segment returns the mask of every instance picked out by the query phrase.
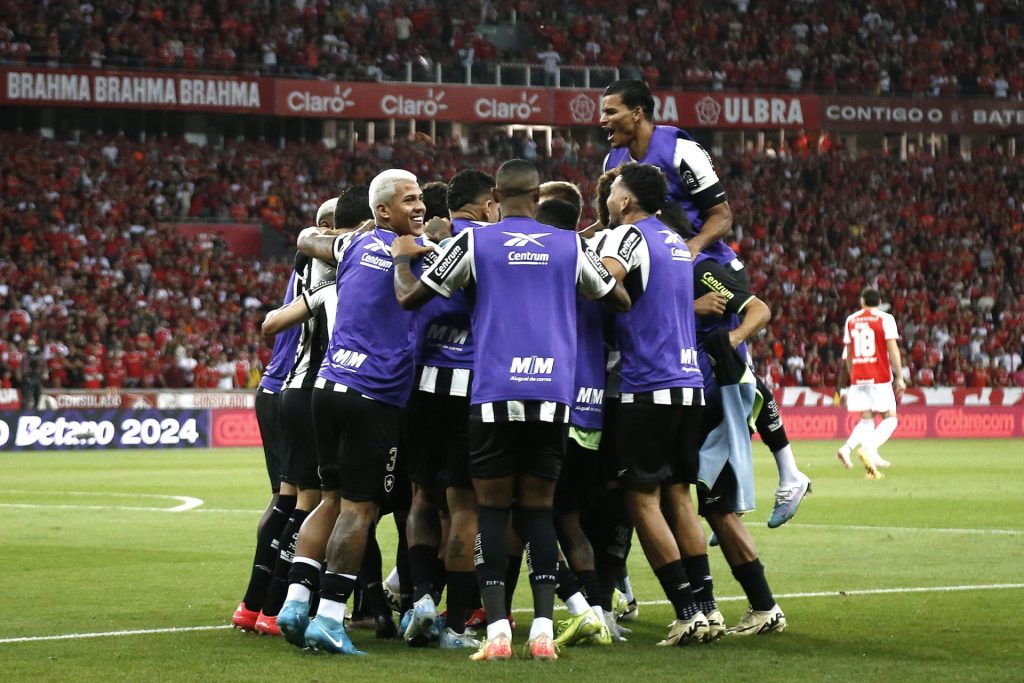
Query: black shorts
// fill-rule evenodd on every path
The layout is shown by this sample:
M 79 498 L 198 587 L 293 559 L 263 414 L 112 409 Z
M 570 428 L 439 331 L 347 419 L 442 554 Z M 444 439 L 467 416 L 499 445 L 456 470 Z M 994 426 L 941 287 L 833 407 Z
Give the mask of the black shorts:
M 668 481 L 683 483 L 696 483 L 699 463 L 699 447 L 703 437 L 701 417 L 704 406 L 694 405 L 666 405 L 646 403 L 622 403 L 618 407 L 616 442 L 618 474 L 625 484 L 658 484 Z
M 600 487 L 607 488 L 609 484 L 619 481 L 618 469 L 617 465 L 618 461 L 616 449 L 616 435 L 618 431 L 619 398 L 607 399 L 604 406 L 604 416 L 601 442 L 598 450 L 597 473 Z
M 535 422 L 499 422 L 489 423 L 471 419 L 469 426 L 469 438 L 470 450 L 469 469 L 473 479 L 491 479 L 520 474 L 527 474 L 557 482 L 565 452 L 568 427 L 565 423 Z
M 473 489 L 469 470 L 469 398 L 414 391 L 407 406 L 407 437 L 403 451 L 403 460 L 407 454 L 408 471 L 412 482 L 424 487 L 438 487 L 442 491 L 449 486 L 467 489 Z
M 566 452 L 563 465 L 556 488 L 554 500 L 554 508 L 558 513 L 584 512 L 591 507 L 604 483 L 600 475 L 601 469 L 599 465 L 599 451 L 582 448 L 573 438 L 568 438 L 566 444 Z
M 312 388 L 288 388 L 283 393 L 284 419 L 288 436 L 287 459 L 287 468 L 282 480 L 293 484 L 302 489 L 320 488 L 320 478 L 318 473 L 317 444 L 312 415 Z
M 729 514 L 735 512 L 737 505 L 736 496 L 737 484 L 734 472 L 730 464 L 726 463 L 713 486 L 709 489 L 702 483 L 697 483 L 698 513 L 706 518 L 709 514 Z
M 286 470 L 287 456 L 287 441 L 284 423 L 282 417 L 282 405 L 280 395 L 266 392 L 261 388 L 256 391 L 255 404 L 256 416 L 263 446 L 266 467 L 273 493 L 279 492 L 283 474 Z
M 400 427 L 400 411 L 398 407 L 370 399 L 354 391 L 336 392 L 329 383 L 327 388 L 313 390 L 312 404 L 321 486 L 324 490 L 337 490 L 343 499 L 358 502 L 380 502 L 395 489 Z

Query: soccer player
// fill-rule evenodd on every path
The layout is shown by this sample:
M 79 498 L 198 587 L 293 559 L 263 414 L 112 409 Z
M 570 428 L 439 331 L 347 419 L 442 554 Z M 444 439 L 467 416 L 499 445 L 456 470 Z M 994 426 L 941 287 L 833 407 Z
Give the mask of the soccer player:
M 612 229 L 606 236 L 601 254 L 615 278 L 624 284 L 634 304 L 629 312 L 615 316 L 615 333 L 621 357 L 621 383 L 616 440 L 619 478 L 626 492 L 627 507 L 648 560 L 677 615 L 660 646 L 685 645 L 703 641 L 724 631 L 716 608 L 707 616 L 694 596 L 684 559 L 704 556 L 706 565 L 706 540 L 689 492 L 689 485 L 696 483 L 701 416 L 703 405 L 703 381 L 697 359 L 695 331 L 692 257 L 684 241 L 655 215 L 666 202 L 667 184 L 663 173 L 652 164 L 630 164 L 620 168 L 619 177 L 612 182 L 607 205 Z
M 458 288 L 471 287 L 475 294 L 471 318 L 475 342 L 469 437 L 471 474 L 478 504 L 477 575 L 487 620 L 487 639 L 472 659 L 479 661 L 511 658 L 511 630 L 505 604 L 506 534 L 514 497 L 518 496 L 517 526 L 527 544 L 535 612 L 527 648 L 532 658 L 556 659 L 552 621 L 556 580 L 557 544 L 552 511 L 554 492 L 565 448 L 566 427 L 572 402 L 576 354 L 576 291 L 621 310 L 629 307 L 628 295 L 611 278 L 595 253 L 575 234 L 544 226 L 533 220 L 539 196 L 539 176 L 533 164 L 519 158 L 501 164 L 493 192 L 503 219 L 494 225 L 467 230 L 453 239 L 417 281 L 408 265 L 412 256 L 422 250 L 410 239 L 397 240 L 393 253 L 398 270 L 394 292 L 405 307 L 417 309 L 438 293 L 449 298 Z
M 470 321 L 471 306 L 466 293 L 458 289 L 449 299 L 437 298 L 424 305 L 417 317 L 416 384 L 407 409 L 409 433 L 408 458 L 413 495 L 408 524 L 409 552 L 415 605 L 404 635 L 410 646 L 425 646 L 437 617 L 432 591 L 438 550 L 442 537 L 437 513 L 442 497 L 446 496 L 450 521 L 445 557 L 448 609 L 447 626 L 439 642 L 443 649 L 478 648 L 481 642 L 464 632 L 476 583 L 472 549 L 476 531 L 476 505 L 468 464 L 469 394 L 473 364 L 474 342 Z M 491 195 L 495 177 L 473 168 L 458 172 L 446 187 L 445 205 L 450 207 L 452 237 L 497 221 L 497 206 Z M 417 263 L 424 268 L 433 263 L 436 253 L 429 253 Z
M 702 426 L 703 436 L 697 487 L 700 512 L 714 531 L 733 574 L 744 590 L 750 605 L 749 611 L 728 633 L 747 635 L 784 631 L 787 624 L 783 613 L 774 600 L 752 538 L 738 516 L 754 509 L 754 485 L 749 423 L 756 391 L 753 375 L 747 364 L 746 341 L 765 327 L 772 316 L 769 306 L 749 292 L 744 278 L 736 277 L 735 272 L 710 259 L 699 257 L 695 269 L 695 297 L 712 297 L 711 307 L 701 307 L 696 319 L 699 360 L 704 381 L 706 403 Z M 705 596 L 712 596 L 711 576 L 705 555 L 702 566 L 688 565 L 691 581 L 703 584 L 700 591 Z
M 732 229 L 732 214 L 724 187 L 717 175 L 709 153 L 685 131 L 669 126 L 653 125 L 654 98 L 649 87 L 640 80 L 623 79 L 614 82 L 605 89 L 601 103 L 601 125 L 612 148 L 604 161 L 604 171 L 632 161 L 656 165 L 664 174 L 668 184 L 667 202 L 662 210 L 674 217 L 680 207 L 692 226 L 695 235 L 686 242 L 692 255 L 703 254 L 749 280 L 742 262 L 724 240 Z M 758 389 L 769 409 L 760 414 L 756 425 L 758 432 L 773 454 L 779 474 L 779 482 L 769 526 L 774 528 L 788 521 L 793 515 L 810 486 L 810 480 L 798 468 L 775 401 L 767 386 L 759 382 Z
M 286 455 L 287 443 L 282 415 L 281 391 L 294 363 L 295 353 L 299 338 L 299 330 L 280 335 L 275 339 L 271 359 L 266 368 L 256 393 L 256 414 L 264 451 L 266 467 L 271 486 L 271 500 L 258 525 L 256 546 L 250 578 L 246 591 L 232 618 L 232 624 L 243 630 L 256 630 L 262 608 L 272 581 L 278 550 L 278 542 L 296 505 L 297 491 L 293 484 L 281 481 L 282 472 L 286 467 Z M 294 299 L 299 287 L 297 274 L 293 271 L 290 276 L 284 298 L 285 306 Z
M 845 357 L 850 386 L 844 390 L 847 407 L 850 412 L 860 413 L 861 419 L 836 454 L 846 467 L 851 467 L 850 454 L 859 445 L 859 457 L 865 468 L 867 478 L 878 479 L 884 475 L 878 470 L 891 464 L 879 455 L 879 448 L 891 437 L 897 426 L 896 405 L 906 388 L 898 342 L 899 334 L 895 318 L 890 314 L 879 309 L 881 298 L 878 290 L 868 287 L 862 293 L 860 299 L 861 310 L 849 316 L 844 325 Z M 883 418 L 876 427 L 875 420 L 876 416 Z
M 372 230 L 334 237 L 306 229 L 299 237 L 298 250 L 312 257 L 337 262 L 338 309 L 327 352 L 315 382 L 312 403 L 321 486 L 326 491 L 337 491 L 339 513 L 326 548 L 326 570 L 321 581 L 318 614 L 305 628 L 304 639 L 306 646 L 338 654 L 363 654 L 353 646 L 344 627 L 345 604 L 353 591 L 371 531 L 377 519 L 380 502 L 394 488 L 400 432 L 400 413 L 411 391 L 414 377 L 414 315 L 401 309 L 393 297 L 391 247 L 398 235 L 421 235 L 425 208 L 415 175 L 394 168 L 377 175 L 370 184 L 369 199 L 376 223 Z

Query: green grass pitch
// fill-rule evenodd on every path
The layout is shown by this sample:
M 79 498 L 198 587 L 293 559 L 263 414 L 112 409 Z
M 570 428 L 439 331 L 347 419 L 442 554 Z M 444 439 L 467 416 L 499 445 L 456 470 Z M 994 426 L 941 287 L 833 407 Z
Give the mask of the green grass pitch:
M 785 634 L 744 639 L 729 637 L 710 645 L 679 649 L 655 648 L 672 616 L 637 544 L 630 560 L 632 582 L 642 605 L 631 641 L 608 648 L 568 648 L 555 663 L 537 663 L 521 658 L 505 663 L 472 664 L 465 653 L 407 649 L 401 641 L 377 642 L 370 631 L 354 630 L 353 639 L 371 655 L 360 659 L 305 653 L 278 640 L 225 628 L 247 582 L 256 523 L 269 494 L 258 449 L 130 452 L 16 453 L 0 456 L 0 678 L 6 681 L 290 681 L 571 680 L 590 681 L 938 681 L 1020 681 L 1024 653 L 1024 442 L 1020 441 L 890 441 L 883 454 L 894 463 L 883 481 L 867 481 L 860 470 L 844 470 L 834 456 L 835 442 L 795 443 L 798 461 L 813 480 L 813 492 L 792 522 L 774 531 L 765 527 L 775 483 L 775 465 L 763 445 L 754 446 L 760 508 L 747 517 L 773 589 L 790 622 Z M 709 551 L 722 611 L 733 624 L 747 607 L 718 549 Z M 381 526 L 386 566 L 395 546 L 390 518 Z M 530 604 L 525 577 L 516 596 L 517 609 Z M 516 639 L 521 646 L 530 612 L 521 611 Z M 153 633 L 110 634 L 152 629 Z

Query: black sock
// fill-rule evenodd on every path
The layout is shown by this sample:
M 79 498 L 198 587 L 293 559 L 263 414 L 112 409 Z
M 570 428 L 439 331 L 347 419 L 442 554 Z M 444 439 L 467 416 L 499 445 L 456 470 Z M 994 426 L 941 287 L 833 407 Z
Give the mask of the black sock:
M 433 580 L 432 593 L 436 605 L 440 603 L 447 581 L 447 572 L 443 556 L 435 559 L 435 571 Z
M 743 589 L 752 608 L 758 611 L 768 611 L 776 604 L 764 574 L 764 568 L 758 558 L 750 562 L 732 567 L 732 573 Z
M 488 625 L 507 617 L 505 582 L 507 557 L 505 553 L 505 539 L 510 513 L 509 508 L 500 508 L 478 505 L 478 533 L 476 541 L 475 564 L 480 593 Z
M 346 603 L 351 595 L 356 585 L 356 581 L 355 577 L 347 576 L 342 574 L 329 572 L 324 573 L 321 583 L 320 596 L 321 600 L 331 600 L 340 603 Z
M 507 555 L 506 561 L 505 582 L 505 593 L 506 613 L 511 614 L 513 601 L 522 567 L 523 554 L 517 554 L 515 555 Z
M 288 579 L 289 584 L 297 583 L 307 588 L 313 596 L 318 593 L 322 569 L 305 562 L 293 562 L 290 568 Z
M 386 600 L 384 595 L 381 575 L 382 571 L 382 559 L 374 528 L 369 534 L 366 548 L 357 580 L 357 588 L 355 594 L 361 600 L 353 602 L 353 619 L 357 616 L 374 616 L 381 613 L 389 613 Z
M 707 554 L 697 556 L 689 557 L 682 560 L 687 576 L 690 582 L 694 599 L 702 611 L 707 614 L 718 609 L 713 593 L 713 584 Z
M 434 573 L 438 547 L 424 544 L 418 544 L 409 547 L 409 561 L 412 577 L 412 599 L 414 603 L 426 595 L 433 595 Z
M 413 585 L 408 546 L 406 536 L 405 524 L 396 520 L 398 540 L 396 555 L 396 566 L 400 587 L 400 608 L 403 613 L 412 608 L 412 599 Z
M 534 605 L 534 618 L 553 618 L 555 592 L 557 583 L 558 548 L 552 508 L 528 508 L 520 507 L 517 512 L 521 519 L 527 560 Z
M 448 592 L 447 597 L 447 624 L 455 633 L 462 633 L 471 610 L 471 604 L 475 593 L 477 581 L 476 572 L 448 572 L 447 579 Z
M 667 597 L 673 606 L 677 619 L 687 620 L 693 617 L 699 610 L 695 602 L 681 561 L 676 560 L 654 570 L 654 571 Z
M 296 501 L 296 497 L 279 495 L 266 520 L 259 526 L 250 579 L 243 600 L 248 610 L 260 611 L 273 578 L 273 573 L 279 552 L 279 539 L 288 521 Z
M 557 582 L 556 593 L 559 599 L 565 602 L 573 595 L 581 590 L 576 576 L 565 562 L 559 561 L 557 564 Z
M 585 570 L 576 573 L 580 589 L 586 598 L 589 604 L 593 605 L 596 604 L 600 594 L 599 579 L 596 571 L 592 570 Z
M 288 579 L 299 531 L 303 522 L 308 515 L 309 511 L 295 509 L 292 513 L 290 518 L 281 535 L 279 542 L 280 552 L 275 566 L 273 578 L 262 608 L 263 614 L 267 616 L 276 616 L 280 610 L 287 595 Z

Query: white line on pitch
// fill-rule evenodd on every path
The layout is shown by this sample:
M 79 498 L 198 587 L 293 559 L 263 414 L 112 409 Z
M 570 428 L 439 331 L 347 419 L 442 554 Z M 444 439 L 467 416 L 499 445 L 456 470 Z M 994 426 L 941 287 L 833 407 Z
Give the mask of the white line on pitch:
M 65 504 L 16 504 L 10 503 L 0 504 L 0 507 L 41 508 L 64 508 L 101 510 L 105 509 L 122 510 L 135 510 L 181 512 L 196 509 L 204 504 L 203 500 L 195 497 L 163 494 L 135 493 L 116 493 L 77 491 L 59 491 L 48 494 L 57 497 L 94 496 L 128 498 L 153 498 L 163 500 L 179 501 L 179 505 L 168 508 L 128 506 L 108 506 Z M 4 490 L 3 493 L 10 494 L 30 494 L 35 492 L 16 490 Z
M 959 585 L 949 586 L 889 588 L 856 590 L 841 590 L 780 594 L 775 594 L 776 598 L 787 599 L 830 597 L 864 596 L 890 594 L 975 591 L 984 590 L 1024 589 L 1024 582 L 1003 584 Z M 5 638 L 0 639 L 0 644 L 107 637 L 116 636 L 158 634 L 230 629 L 231 625 L 216 625 L 212 626 L 177 627 L 85 633 Z M 637 603 L 644 606 L 668 605 L 668 600 L 650 600 Z M 729 602 L 746 600 L 745 596 L 717 597 L 718 602 Z M 515 608 L 514 613 L 530 612 L 533 608 Z M 564 610 L 564 606 L 558 606 L 557 610 Z
M 917 527 L 889 526 L 859 525 L 803 524 L 804 523 L 793 524 L 794 528 L 853 530 L 860 531 L 894 531 L 901 532 L 905 531 L 916 532 L 924 531 L 940 533 L 966 533 L 984 535 L 1006 535 L 1015 536 L 1024 535 L 1024 530 L 1002 529 L 949 528 Z

